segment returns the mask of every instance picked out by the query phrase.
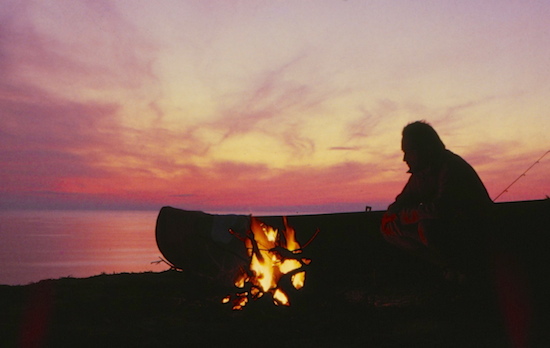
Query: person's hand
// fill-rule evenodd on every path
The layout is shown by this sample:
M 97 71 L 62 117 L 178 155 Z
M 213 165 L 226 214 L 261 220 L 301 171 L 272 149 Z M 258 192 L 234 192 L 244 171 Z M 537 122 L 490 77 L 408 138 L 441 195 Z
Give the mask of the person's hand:
M 389 212 L 387 212 L 383 215 L 381 223 L 381 232 L 386 235 L 390 236 L 395 235 L 397 235 L 399 230 L 397 226 L 396 220 L 398 219 L 397 214 Z

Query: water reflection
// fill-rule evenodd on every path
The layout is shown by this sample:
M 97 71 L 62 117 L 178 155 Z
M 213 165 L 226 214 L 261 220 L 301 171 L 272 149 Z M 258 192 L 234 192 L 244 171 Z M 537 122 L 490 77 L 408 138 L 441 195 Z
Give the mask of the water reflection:
M 66 277 L 86 277 L 104 273 L 159 271 L 166 269 L 164 265 L 150 264 L 161 256 L 156 246 L 154 231 L 158 211 L 0 211 L 0 284 L 24 284 L 44 279 Z

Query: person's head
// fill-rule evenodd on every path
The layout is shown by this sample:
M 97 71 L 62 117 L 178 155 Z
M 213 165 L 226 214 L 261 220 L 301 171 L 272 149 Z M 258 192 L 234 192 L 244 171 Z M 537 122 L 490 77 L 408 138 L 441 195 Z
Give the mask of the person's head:
M 424 121 L 416 121 L 405 126 L 402 133 L 402 149 L 404 153 L 403 159 L 407 164 L 412 172 L 424 169 L 434 161 L 445 150 L 445 146 L 436 132 L 431 125 Z

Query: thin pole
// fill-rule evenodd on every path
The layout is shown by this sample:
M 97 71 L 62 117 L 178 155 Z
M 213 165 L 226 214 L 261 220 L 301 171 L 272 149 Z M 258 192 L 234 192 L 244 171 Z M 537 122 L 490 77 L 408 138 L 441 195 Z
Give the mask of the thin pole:
M 507 187 L 496 197 L 492 200 L 495 201 L 502 195 L 507 192 L 508 192 L 509 188 L 515 184 L 518 180 L 525 176 L 527 172 L 537 164 L 549 153 L 550 153 L 550 150 L 549 150 L 546 152 L 528 168 L 517 178 Z

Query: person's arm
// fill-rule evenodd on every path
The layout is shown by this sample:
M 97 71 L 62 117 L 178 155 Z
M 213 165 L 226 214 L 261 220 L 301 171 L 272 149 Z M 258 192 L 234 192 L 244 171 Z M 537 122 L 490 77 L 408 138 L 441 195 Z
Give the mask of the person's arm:
M 414 209 L 410 209 L 418 205 L 418 186 L 412 174 L 407 183 L 400 194 L 396 198 L 394 202 L 389 206 L 385 214 L 383 215 L 381 223 L 381 230 L 384 235 L 393 235 L 399 233 L 399 228 L 397 227 L 398 221 L 402 224 L 408 224 L 418 222 L 418 212 Z
M 407 183 L 404 187 L 402 191 L 396 198 L 394 202 L 388 207 L 387 212 L 391 214 L 397 214 L 404 209 L 413 207 L 419 204 L 418 186 L 415 182 L 415 177 L 411 174 Z

